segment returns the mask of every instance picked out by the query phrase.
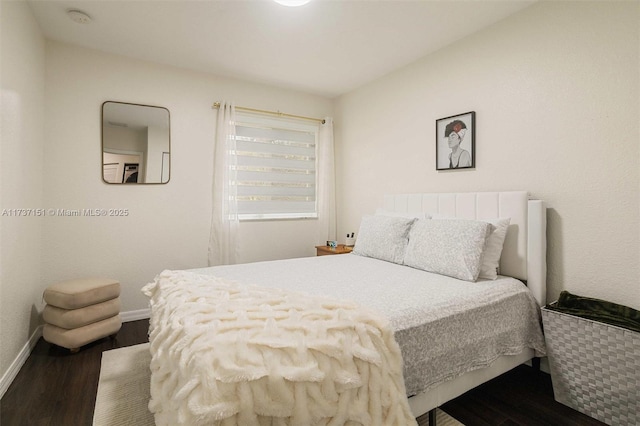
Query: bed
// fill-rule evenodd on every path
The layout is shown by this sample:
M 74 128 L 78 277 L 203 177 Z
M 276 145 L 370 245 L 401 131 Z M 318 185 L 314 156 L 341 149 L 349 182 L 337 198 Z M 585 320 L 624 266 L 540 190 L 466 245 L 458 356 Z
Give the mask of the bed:
M 152 400 L 149 405 L 158 423 L 178 423 L 202 404 L 202 394 L 196 403 L 183 397 L 197 386 L 203 388 L 198 392 L 216 396 L 228 390 L 220 381 L 194 384 L 192 366 L 207 357 L 193 355 L 204 340 L 184 337 L 204 334 L 202 323 L 220 325 L 220 313 L 211 321 L 204 292 L 186 299 L 173 298 L 172 293 L 200 287 L 207 289 L 214 281 L 225 288 L 213 303 L 225 298 L 232 306 L 236 294 L 248 295 L 248 289 L 226 291 L 227 286 L 250 284 L 253 292 L 269 298 L 274 294 L 304 295 L 308 298 L 288 298 L 286 303 L 297 300 L 304 307 L 308 300 L 321 300 L 328 295 L 338 302 L 330 304 L 339 314 L 357 318 L 370 329 L 365 340 L 381 351 L 372 368 L 366 366 L 368 381 L 387 373 L 390 379 L 382 380 L 383 389 L 376 385 L 388 407 L 401 407 L 397 413 L 374 413 L 356 420 L 353 424 L 405 424 L 402 416 L 416 417 L 428 412 L 472 388 L 544 353 L 539 307 L 545 303 L 546 214 L 543 201 L 528 199 L 527 193 L 520 191 L 446 194 L 406 194 L 385 196 L 380 211 L 365 221 L 374 228 L 366 229 L 364 217 L 354 254 L 232 265 L 177 272 L 166 271 L 160 275 L 180 282 L 161 290 L 158 280 L 144 288 L 151 301 Z M 415 241 L 419 241 L 418 222 L 424 226 L 423 233 L 451 235 L 451 229 L 463 229 L 466 237 L 445 243 L 434 256 L 446 253 L 457 240 L 475 240 L 486 248 L 486 241 L 475 237 L 496 232 L 498 218 L 508 218 L 499 259 L 499 275 L 493 279 L 477 278 L 480 270 L 472 272 L 473 279 L 454 277 L 447 270 L 437 273 L 421 263 L 424 253 L 434 247 L 419 247 L 409 239 L 408 246 L 394 251 L 386 226 L 404 223 Z M 234 424 L 222 411 L 238 413 L 242 408 L 227 405 L 212 409 L 219 424 Z M 265 423 L 264 418 L 255 417 L 238 422 L 261 424 L 293 424 L 297 422 Z M 260 410 L 269 412 L 280 400 L 276 397 L 264 402 Z M 363 406 L 371 408 L 380 396 L 369 392 Z M 192 304 L 199 306 L 195 315 L 175 315 Z M 279 387 L 271 383 L 260 388 L 265 392 L 278 392 Z M 341 344 L 363 335 L 361 326 L 356 337 L 340 335 Z M 299 425 L 310 421 L 297 405 Z M 178 393 L 186 402 L 167 408 Z M 464 251 L 460 261 L 464 266 L 471 262 Z M 226 344 L 222 333 L 216 333 L 217 344 Z M 399 392 L 409 399 L 393 403 Z M 366 243 L 366 233 L 380 237 Z M 322 407 L 310 409 L 319 418 Z M 340 385 L 359 380 L 350 376 Z M 269 312 L 260 314 L 275 317 L 284 314 Z M 287 344 L 282 342 L 270 342 L 275 346 Z M 362 314 L 358 309 L 362 306 L 368 311 Z M 363 402 L 360 394 L 353 401 Z M 413 265 L 408 251 L 414 253 Z M 237 352 L 248 351 L 246 345 Z M 263 371 L 255 377 L 269 375 Z M 173 362 L 162 361 L 172 356 Z M 262 299 L 256 306 L 266 305 Z M 172 301 L 175 307 L 166 309 Z

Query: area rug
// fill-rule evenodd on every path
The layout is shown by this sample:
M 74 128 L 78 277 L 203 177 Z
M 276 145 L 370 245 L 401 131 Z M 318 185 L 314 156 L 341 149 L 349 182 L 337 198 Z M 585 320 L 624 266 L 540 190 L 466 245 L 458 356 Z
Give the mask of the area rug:
M 149 366 L 151 357 L 149 351 L 149 344 L 146 343 L 103 352 L 93 423 L 94 426 L 155 426 L 154 417 L 149 411 L 147 406 L 150 398 L 150 373 Z M 438 409 L 436 413 L 436 420 L 437 426 L 463 426 L 462 424 L 445 413 Z M 418 420 L 419 426 L 429 426 L 428 415 L 423 415 Z

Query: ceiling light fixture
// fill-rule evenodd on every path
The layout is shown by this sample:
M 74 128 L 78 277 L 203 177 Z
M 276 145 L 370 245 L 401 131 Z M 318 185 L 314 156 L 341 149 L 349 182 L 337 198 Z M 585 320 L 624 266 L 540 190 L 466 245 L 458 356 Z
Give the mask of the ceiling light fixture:
M 304 5 L 310 2 L 312 0 L 273 0 L 277 3 L 286 6 L 291 7 L 295 7 Z
M 89 15 L 82 11 L 74 9 L 69 9 L 68 11 L 67 9 L 67 14 L 71 20 L 72 20 L 77 23 L 82 24 L 86 24 L 91 23 L 92 19 Z

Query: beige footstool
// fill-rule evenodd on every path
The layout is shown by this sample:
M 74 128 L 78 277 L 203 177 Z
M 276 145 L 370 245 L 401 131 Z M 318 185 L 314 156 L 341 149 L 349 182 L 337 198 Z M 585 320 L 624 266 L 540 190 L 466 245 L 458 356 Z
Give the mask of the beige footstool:
M 62 282 L 49 286 L 44 293 L 44 299 L 47 304 L 43 311 L 43 318 L 45 322 L 43 336 L 46 341 L 69 349 L 73 352 L 77 352 L 81 346 L 96 340 L 109 336 L 115 337 L 121 327 L 120 308 L 120 282 L 110 279 L 90 278 Z

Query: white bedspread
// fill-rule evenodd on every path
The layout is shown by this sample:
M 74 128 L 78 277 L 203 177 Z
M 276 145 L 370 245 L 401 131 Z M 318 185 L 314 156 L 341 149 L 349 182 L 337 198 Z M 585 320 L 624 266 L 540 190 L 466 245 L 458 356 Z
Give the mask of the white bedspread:
M 143 289 L 151 304 L 150 346 L 152 355 L 151 400 L 149 405 L 158 425 L 408 425 L 415 423 L 408 405 L 403 377 L 401 352 L 386 319 L 353 303 L 320 296 L 310 296 L 288 290 L 243 285 L 221 277 L 200 275 L 185 271 L 165 271 Z
M 403 356 L 405 385 L 409 396 L 420 393 L 442 382 L 459 376 L 470 371 L 488 366 L 500 356 L 520 354 L 526 348 L 533 348 L 537 356 L 545 355 L 544 338 L 542 334 L 540 310 L 533 296 L 523 283 L 510 277 L 500 277 L 495 281 L 483 280 L 473 283 L 423 271 L 406 266 L 350 254 L 345 255 L 314 257 L 205 268 L 192 271 L 202 274 L 210 274 L 250 284 L 299 291 L 315 295 L 328 295 L 343 300 L 349 300 L 373 310 L 389 320 Z

